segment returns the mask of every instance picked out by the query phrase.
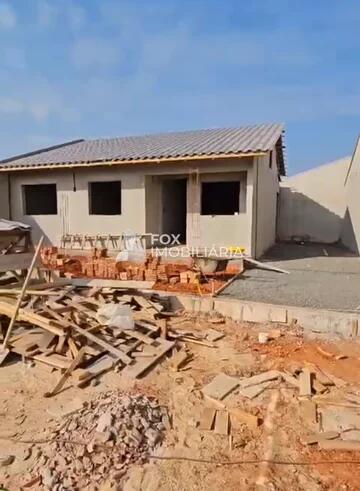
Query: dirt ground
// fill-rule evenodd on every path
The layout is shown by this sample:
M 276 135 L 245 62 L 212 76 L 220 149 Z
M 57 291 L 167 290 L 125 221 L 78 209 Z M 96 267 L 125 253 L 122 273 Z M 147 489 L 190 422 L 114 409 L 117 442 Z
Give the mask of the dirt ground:
M 100 392 L 116 389 L 156 396 L 160 403 L 167 406 L 172 419 L 172 429 L 167 432 L 165 443 L 145 465 L 132 468 L 119 488 L 125 491 L 155 491 L 224 490 L 230 491 L 262 489 L 271 490 L 358 490 L 360 479 L 360 452 L 319 451 L 314 446 L 304 446 L 300 439 L 313 430 L 300 416 L 297 389 L 275 380 L 262 394 L 252 400 L 246 399 L 236 390 L 224 399 L 230 406 L 239 407 L 259 416 L 264 422 L 253 431 L 231 419 L 231 446 L 229 437 L 216 434 L 212 431 L 201 431 L 197 426 L 202 410 L 210 403 L 202 397 L 201 388 L 221 372 L 232 376 L 247 377 L 270 369 L 293 370 L 297 367 L 317 367 L 351 384 L 353 390 L 360 389 L 360 345 L 352 340 L 334 343 L 304 338 L 299 330 L 292 330 L 288 327 L 280 329 L 287 334 L 262 346 L 258 341 L 258 332 L 274 329 L 274 325 L 237 324 L 230 322 L 215 326 L 198 319 L 186 318 L 175 327 L 194 330 L 211 327 L 227 335 L 216 343 L 216 348 L 186 343 L 194 356 L 193 360 L 179 372 L 170 369 L 171 357 L 159 365 L 144 378 L 135 382 L 118 373 L 110 372 L 102 377 L 99 385 L 81 389 L 72 387 L 70 382 L 58 395 L 47 399 L 42 395 L 55 384 L 58 376 L 42 366 L 25 364 L 18 359 L 0 369 L 1 455 L 10 454 L 15 456 L 14 464 L 0 468 L 0 485 L 9 491 L 36 490 L 36 486 L 24 487 L 34 476 L 30 471 L 44 444 L 30 442 L 39 440 L 61 420 L 63 411 L 93 398 Z M 318 351 L 318 347 L 335 354 L 346 354 L 348 358 L 339 360 L 328 358 Z M 277 465 L 262 462 L 264 459 L 279 461 Z M 102 491 L 115 489 L 104 483 Z M 30 447 L 32 456 L 24 460 Z M 29 442 L 19 444 L 15 439 Z

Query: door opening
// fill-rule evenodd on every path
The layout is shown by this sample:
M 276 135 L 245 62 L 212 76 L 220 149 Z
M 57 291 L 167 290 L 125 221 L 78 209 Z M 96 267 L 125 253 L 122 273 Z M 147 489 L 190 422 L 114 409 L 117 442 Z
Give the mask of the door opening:
M 187 178 L 181 178 L 179 179 L 164 179 L 162 183 L 162 234 L 174 234 L 175 236 L 180 235 L 179 238 L 180 243 L 186 244 L 186 214 L 187 208 L 186 204 L 187 186 Z

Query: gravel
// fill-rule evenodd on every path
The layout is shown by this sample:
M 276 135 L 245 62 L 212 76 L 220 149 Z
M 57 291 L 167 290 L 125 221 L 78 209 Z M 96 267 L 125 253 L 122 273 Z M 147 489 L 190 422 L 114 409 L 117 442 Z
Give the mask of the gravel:
M 284 274 L 258 269 L 249 269 L 226 289 L 221 296 L 238 298 L 244 300 L 255 301 L 276 304 L 344 311 L 357 309 L 360 305 L 360 258 L 350 254 L 338 247 L 313 244 L 309 245 L 283 244 L 277 244 L 263 260 L 282 269 L 288 270 L 291 274 Z

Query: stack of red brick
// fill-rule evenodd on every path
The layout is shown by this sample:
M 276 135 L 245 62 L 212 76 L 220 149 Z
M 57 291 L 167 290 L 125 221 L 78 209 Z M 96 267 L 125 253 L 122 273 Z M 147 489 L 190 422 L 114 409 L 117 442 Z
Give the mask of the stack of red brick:
M 159 282 L 175 284 L 179 282 L 181 274 L 186 274 L 188 279 L 194 273 L 189 269 L 189 265 L 180 263 L 161 262 L 161 258 L 150 255 L 146 258 L 145 262 L 138 263 L 125 261 L 120 262 L 116 262 L 115 258 L 106 257 L 107 253 L 106 249 L 94 249 L 90 256 L 78 256 L 74 257 L 59 253 L 57 247 L 47 247 L 42 249 L 41 254 L 41 258 L 44 265 L 50 269 L 55 269 L 65 273 L 78 273 L 82 276 L 93 278 L 146 281 Z M 74 263 L 76 263 L 77 267 L 74 272 Z M 69 268 L 70 262 L 72 266 Z

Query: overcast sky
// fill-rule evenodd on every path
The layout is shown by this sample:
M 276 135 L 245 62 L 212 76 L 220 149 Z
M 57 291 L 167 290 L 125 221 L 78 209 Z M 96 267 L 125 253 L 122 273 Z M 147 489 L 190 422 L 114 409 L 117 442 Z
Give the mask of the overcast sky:
M 57 0 L 0 0 L 0 158 L 77 138 L 93 138 L 189 129 L 237 126 L 275 121 L 285 122 L 288 165 L 290 174 L 351 154 L 360 128 L 360 0 Z

